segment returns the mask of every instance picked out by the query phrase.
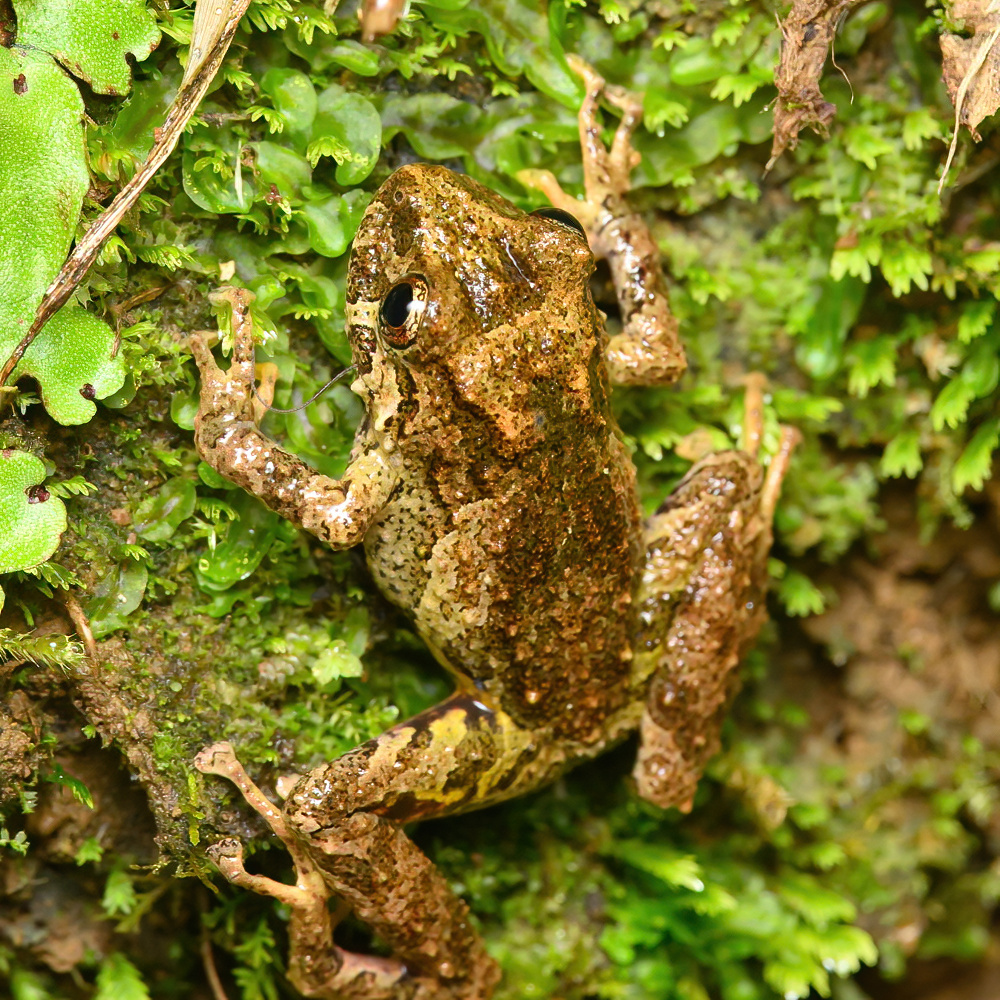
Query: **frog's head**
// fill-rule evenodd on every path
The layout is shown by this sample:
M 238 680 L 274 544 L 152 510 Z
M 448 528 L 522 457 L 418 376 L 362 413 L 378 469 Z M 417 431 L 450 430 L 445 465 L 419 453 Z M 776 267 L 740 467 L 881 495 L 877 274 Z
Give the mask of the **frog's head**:
M 353 245 L 348 281 L 348 331 L 359 376 L 356 388 L 366 398 L 377 429 L 380 416 L 398 426 L 397 413 L 416 431 L 420 413 L 439 422 L 444 410 L 475 412 L 515 449 L 530 443 L 554 406 L 582 410 L 592 408 L 596 382 L 602 382 L 602 326 L 588 287 L 594 261 L 582 228 L 572 219 L 551 210 L 529 215 L 469 178 L 438 166 L 417 164 L 401 167 L 381 186 L 366 212 Z

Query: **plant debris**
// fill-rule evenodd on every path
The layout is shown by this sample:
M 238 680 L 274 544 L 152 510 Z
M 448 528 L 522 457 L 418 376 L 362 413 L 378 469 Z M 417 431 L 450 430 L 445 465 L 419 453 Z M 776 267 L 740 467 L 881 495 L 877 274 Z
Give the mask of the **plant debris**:
M 939 186 L 940 193 L 955 153 L 960 126 L 964 124 L 977 142 L 981 139 L 976 126 L 1000 108 L 1000 50 L 997 43 L 1000 38 L 1000 2 L 996 0 L 956 0 L 951 9 L 952 18 L 963 21 L 966 29 L 973 32 L 971 38 L 952 33 L 942 34 L 940 41 L 942 56 L 942 75 L 955 109 L 954 132 Z
M 783 35 L 780 62 L 775 74 L 775 85 L 778 91 L 774 114 L 774 134 L 771 155 L 765 170 L 770 169 L 785 150 L 796 146 L 798 133 L 808 125 L 824 137 L 837 109 L 833 104 L 825 100 L 819 86 L 819 81 L 838 26 L 858 0 L 797 0 L 780 27 Z

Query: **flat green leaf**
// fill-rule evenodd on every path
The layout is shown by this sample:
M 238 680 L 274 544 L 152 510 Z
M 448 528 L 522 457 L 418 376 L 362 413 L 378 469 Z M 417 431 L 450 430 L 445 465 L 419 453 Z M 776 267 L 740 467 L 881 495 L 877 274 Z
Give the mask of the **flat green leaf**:
M 109 873 L 102 899 L 102 907 L 109 916 L 120 915 L 126 915 L 133 910 L 137 902 L 137 897 L 131 876 L 120 868 L 116 868 Z
M 902 476 L 913 478 L 919 473 L 923 466 L 923 461 L 920 450 L 919 431 L 911 428 L 902 431 L 890 440 L 886 446 L 880 465 L 880 474 L 886 477 L 895 478 Z
M 992 417 L 979 426 L 953 467 L 952 472 L 952 486 L 958 496 L 967 488 L 981 490 L 992 469 L 993 455 L 1000 441 L 1000 418 Z
M 3 450 L 0 454 L 0 574 L 32 568 L 47 560 L 55 550 L 67 525 L 65 506 L 61 500 L 52 496 L 40 485 L 45 477 L 45 467 L 41 460 L 25 451 Z
M 42 53 L 0 48 L 0 188 L 5 194 L 0 204 L 0 360 L 5 359 L 26 333 L 44 291 L 66 257 L 89 182 L 85 156 L 82 123 L 83 105 L 77 88 L 50 58 Z M 95 412 L 94 400 L 110 395 L 122 386 L 125 376 L 123 359 L 112 356 L 114 335 L 107 325 L 72 303 L 57 313 L 28 349 L 12 375 L 11 381 L 28 374 L 39 380 L 43 400 L 51 415 L 62 424 L 85 423 Z
M 102 961 L 96 984 L 97 988 L 92 1000 L 148 1000 L 149 992 L 138 969 L 121 953 L 116 952 L 109 955 Z M 116 900 L 105 892 L 105 908 L 110 910 L 108 905 L 118 905 Z
M 95 807 L 92 795 L 86 783 L 65 771 L 61 765 L 55 764 L 52 770 L 43 776 L 44 781 L 60 785 L 68 789 L 76 800 L 91 810 Z
M 283 116 L 291 132 L 306 132 L 313 122 L 317 109 L 317 95 L 310 79 L 306 74 L 294 69 L 274 67 L 266 72 L 261 79 L 261 90 L 270 96 L 275 107 Z
M 825 608 L 825 601 L 822 593 L 801 571 L 789 570 L 776 587 L 780 599 L 789 615 L 803 617 L 822 613 Z
M 321 93 L 318 100 L 318 111 L 311 130 L 311 148 L 324 139 L 332 140 L 342 151 L 333 154 L 338 163 L 335 175 L 337 183 L 346 186 L 358 184 L 368 176 L 376 162 L 381 148 L 382 126 L 378 112 L 372 103 L 360 95 L 346 90 L 338 85 L 332 85 Z
M 400 131 L 404 132 L 408 140 L 420 156 L 431 161 L 471 155 L 482 138 L 484 113 L 481 108 L 469 102 L 460 100 L 446 93 L 434 92 L 430 93 L 404 94 L 390 93 L 380 98 L 384 136 L 387 140 Z
M 184 477 L 174 477 L 163 484 L 150 496 L 143 500 L 135 511 L 134 520 L 134 529 L 138 535 L 148 541 L 160 542 L 168 540 L 174 533 L 179 525 L 190 516 L 194 511 L 197 498 L 195 484 L 191 479 Z
M 347 643 L 341 640 L 335 640 L 332 644 L 321 651 L 311 665 L 311 671 L 318 684 L 327 684 L 345 677 L 359 677 L 363 675 L 364 669 L 362 662 L 357 654 L 350 649 Z
M 896 376 L 896 359 L 898 348 L 896 341 L 890 337 L 885 335 L 855 344 L 850 351 L 849 360 L 850 364 L 848 382 L 849 394 L 862 398 L 866 397 L 871 389 L 878 385 L 892 386 Z
M 123 387 L 126 375 L 124 361 L 120 355 L 112 356 L 115 346 L 115 335 L 108 325 L 79 306 L 71 303 L 59 310 L 50 320 L 14 370 L 12 381 L 23 375 L 31 375 L 39 381 L 43 403 L 52 417 L 63 425 L 76 425 L 88 422 L 97 410 L 93 400 L 108 397 Z
M 94 638 L 101 638 L 125 626 L 127 617 L 138 608 L 142 600 L 148 580 L 148 571 L 145 565 L 132 559 L 126 559 L 112 570 L 94 589 L 92 597 L 85 608 Z
M 131 55 L 139 61 L 145 60 L 158 42 L 160 35 L 155 18 L 142 0 L 14 0 L 13 4 L 17 18 L 17 40 L 20 45 L 47 51 L 71 73 L 89 84 L 98 94 L 125 95 L 131 83 L 131 69 L 126 56 Z
M 224 591 L 236 583 L 250 576 L 257 568 L 274 541 L 280 519 L 255 499 L 243 493 L 233 501 L 232 505 L 239 515 L 239 519 L 229 524 L 226 538 L 199 558 L 196 569 L 196 576 L 199 586 L 204 590 L 212 592 Z
M 712 82 L 730 73 L 732 69 L 731 55 L 724 49 L 713 46 L 707 38 L 693 37 L 684 48 L 675 54 L 670 63 L 670 80 L 673 85 L 684 88 L 688 88 Z
M 310 245 L 315 252 L 323 256 L 336 257 L 344 253 L 352 241 L 369 198 L 366 193 L 356 190 L 341 196 L 335 196 L 323 202 L 309 202 L 301 210 L 309 235 Z
M 609 848 L 609 853 L 619 859 L 656 877 L 670 886 L 682 887 L 694 892 L 704 892 L 705 885 L 701 877 L 701 866 L 692 855 L 684 854 L 671 848 L 634 840 L 617 842 Z
M 364 45 L 352 39 L 338 39 L 326 49 L 326 54 L 330 63 L 341 67 L 360 76 L 375 76 L 379 70 L 379 54 L 372 47 Z
M 996 311 L 997 304 L 995 299 L 984 299 L 971 302 L 965 305 L 958 321 L 957 334 L 960 343 L 967 344 L 986 333 L 992 324 Z
M 310 165 L 304 157 L 285 146 L 266 141 L 262 141 L 253 144 L 256 154 L 260 181 L 264 189 L 298 203 L 303 199 L 302 188 L 310 183 L 312 173 Z
M 850 329 L 855 323 L 866 293 L 866 284 L 857 278 L 845 277 L 837 281 L 830 279 L 824 281 L 814 307 L 795 324 L 798 340 L 796 359 L 800 366 L 817 378 L 829 378 L 841 367 L 843 345 Z
M 199 155 L 187 149 L 181 158 L 183 190 L 197 206 L 213 214 L 233 214 L 246 212 L 253 202 L 256 185 L 250 172 L 241 172 L 239 185 L 234 174 L 226 175 L 215 170 L 210 166 L 199 169 Z M 239 161 L 238 151 L 232 159 L 234 171 Z
M 138 81 L 129 97 L 110 124 L 96 130 L 96 134 L 106 142 L 107 155 L 112 159 L 123 159 L 135 164 L 144 160 L 154 142 L 154 129 L 161 126 L 167 114 L 174 94 L 176 81 L 169 75 Z M 95 166 L 105 170 L 108 164 L 99 159 Z
M 551 22 L 540 5 L 529 0 L 479 0 L 478 4 L 462 9 L 446 9 L 442 3 L 424 7 L 424 15 L 437 27 L 461 36 L 473 30 L 482 36 L 494 65 L 506 76 L 515 78 L 522 73 L 543 93 L 572 108 L 579 104 L 581 89 L 578 79 L 568 70 L 557 40 L 552 37 Z

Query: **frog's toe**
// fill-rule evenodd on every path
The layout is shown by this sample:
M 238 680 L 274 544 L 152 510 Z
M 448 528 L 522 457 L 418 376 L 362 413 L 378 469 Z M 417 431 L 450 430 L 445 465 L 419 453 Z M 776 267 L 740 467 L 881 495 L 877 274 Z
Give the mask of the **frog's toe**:
M 226 741 L 220 741 L 204 748 L 197 754 L 194 760 L 195 767 L 202 773 L 211 774 L 227 777 L 231 774 L 233 764 L 238 764 L 232 745 Z
M 207 856 L 212 860 L 228 879 L 232 880 L 230 872 L 243 870 L 243 845 L 237 838 L 226 838 L 208 847 L 206 851 Z
M 205 332 L 189 334 L 188 341 L 193 356 L 203 379 L 220 371 L 208 343 Z

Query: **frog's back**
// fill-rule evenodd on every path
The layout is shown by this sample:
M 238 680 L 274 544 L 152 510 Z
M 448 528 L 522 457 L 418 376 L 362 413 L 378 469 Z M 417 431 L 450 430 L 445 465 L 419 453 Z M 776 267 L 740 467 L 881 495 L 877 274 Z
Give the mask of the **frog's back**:
M 354 317 L 368 316 L 400 284 L 422 303 L 410 344 L 394 351 L 383 335 L 385 314 L 352 330 L 360 370 L 369 365 L 369 420 L 361 446 L 385 449 L 400 466 L 397 490 L 365 538 L 370 568 L 384 593 L 406 610 L 441 661 L 473 684 L 525 728 L 549 727 L 566 738 L 592 744 L 603 738 L 603 720 L 629 700 L 630 606 L 639 556 L 639 517 L 631 462 L 610 410 L 603 354 L 603 326 L 587 287 L 593 264 L 584 236 L 556 223 L 526 215 L 474 183 L 436 167 L 402 169 L 381 189 L 359 232 L 348 293 Z M 389 260 L 371 248 L 389 233 Z

